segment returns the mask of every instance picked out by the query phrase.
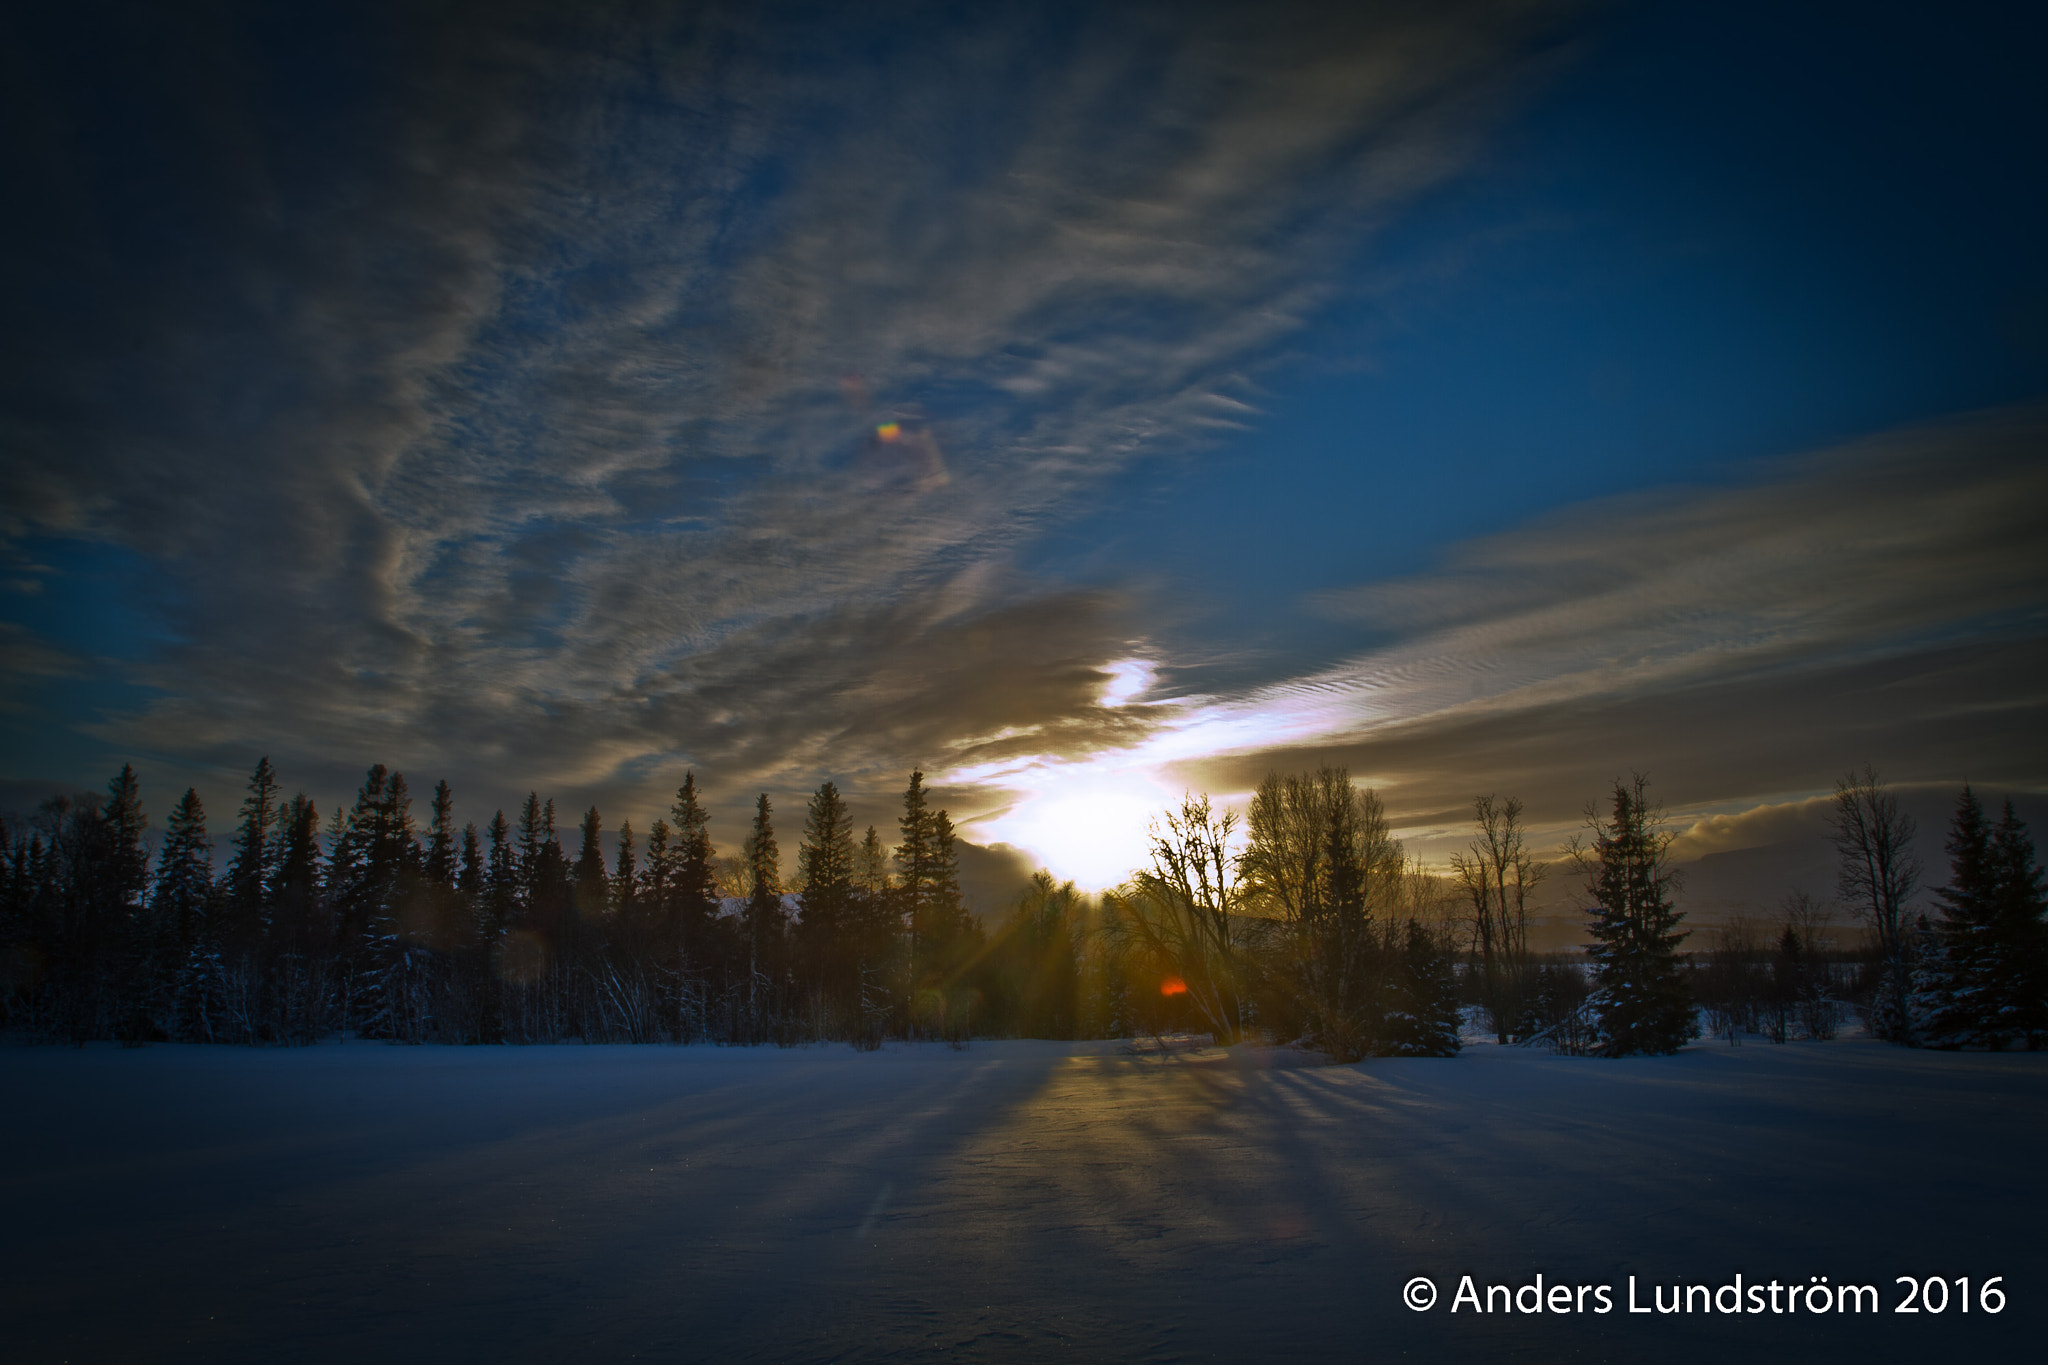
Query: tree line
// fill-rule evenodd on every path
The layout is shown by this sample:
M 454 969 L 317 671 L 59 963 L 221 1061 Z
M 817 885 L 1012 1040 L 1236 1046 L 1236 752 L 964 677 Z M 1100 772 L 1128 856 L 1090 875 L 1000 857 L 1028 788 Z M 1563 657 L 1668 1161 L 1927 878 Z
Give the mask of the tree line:
M 608 861 L 599 811 L 586 810 L 566 846 L 553 802 L 531 793 L 515 818 L 455 828 L 449 784 L 435 786 L 421 830 L 404 775 L 372 766 L 351 805 L 323 821 L 303 793 L 285 801 L 267 757 L 251 774 L 224 870 L 218 875 L 201 799 L 189 788 L 171 811 L 151 875 L 136 774 L 124 766 L 101 799 L 47 801 L 25 829 L 0 827 L 0 940 L 6 1025 L 76 1042 L 94 1039 L 306 1043 L 338 1033 L 413 1042 L 682 1041 L 754 1042 L 967 1029 L 929 989 L 955 973 L 976 936 L 958 889 L 956 834 L 946 812 L 928 806 L 920 774 L 912 774 L 893 850 L 872 826 L 857 841 L 843 799 L 829 781 L 811 797 L 797 859 L 801 891 L 785 892 L 770 797 L 760 796 L 736 858 L 719 858 L 694 772 L 641 840 L 624 824 Z
M 152 869 L 136 775 L 126 766 L 99 799 L 52 798 L 28 822 L 0 823 L 0 1027 L 34 1038 L 304 1044 L 341 1034 L 413 1042 L 854 1042 L 995 1035 L 1114 1037 L 1182 1029 L 1308 1043 L 1338 1058 L 1456 1053 L 1462 1024 L 1483 1021 L 1499 1040 L 1609 1055 L 1670 1052 L 1701 1030 L 1830 1037 L 1852 998 L 1881 1037 L 1938 1046 L 2039 1045 L 2048 965 L 2040 872 L 2011 807 L 1993 824 L 1964 790 L 1938 919 L 1908 916 L 1918 877 L 1911 824 L 1872 773 L 1842 781 L 1834 808 L 1843 892 L 1871 927 L 1876 951 L 1849 971 L 1825 947 L 1812 902 L 1794 908 L 1769 952 L 1727 928 L 1707 953 L 1686 954 L 1664 829 L 1642 778 L 1617 783 L 1567 853 L 1583 881 L 1590 945 L 1583 955 L 1545 960 L 1528 947 L 1529 898 L 1550 868 L 1528 850 L 1518 800 L 1479 797 L 1472 841 L 1442 878 L 1407 860 L 1378 797 L 1335 768 L 1266 777 L 1240 819 L 1194 794 L 1153 824 L 1149 865 L 1097 899 L 1040 872 L 1004 914 L 979 921 L 962 902 L 954 825 L 912 772 L 891 843 L 871 825 L 859 836 L 833 782 L 811 794 L 787 887 L 768 794 L 761 794 L 735 856 L 719 857 L 694 772 L 643 837 L 624 824 L 607 859 L 600 812 L 587 809 L 565 843 L 553 802 L 530 794 L 515 818 L 456 828 L 448 783 L 435 786 L 421 827 L 403 774 L 371 767 L 352 804 L 323 820 L 304 794 L 285 799 L 267 758 L 252 773 L 220 872 L 198 794 L 188 789 L 172 809 Z
M 1924 871 L 1914 850 L 1916 826 L 1871 769 L 1842 778 L 1835 796 L 1835 842 L 1840 859 L 1839 893 L 1871 927 L 1877 946 L 1877 977 L 1868 994 L 1867 1016 L 1873 1033 L 1908 1046 L 2039 1049 L 2048 1039 L 2048 892 L 2029 832 L 2007 798 L 1995 823 L 1968 784 L 1958 794 L 1944 849 L 1949 863 L 1949 881 L 1932 891 L 1936 913 L 1911 908 Z
M 1591 943 L 1582 961 L 1540 963 L 1526 945 L 1526 900 L 1548 869 L 1527 854 L 1516 802 L 1482 798 L 1474 806 L 1478 837 L 1451 865 L 1469 909 L 1468 997 L 1478 1002 L 1501 1042 L 1540 1042 L 1570 1052 L 1621 1055 L 1672 1051 L 1705 1028 L 1734 1042 L 1747 1032 L 1775 1041 L 1834 1038 L 1851 1009 L 1861 1014 L 1871 1035 L 1906 1046 L 2039 1049 L 2048 1039 L 2048 895 L 2029 832 L 2008 799 L 1995 823 L 1968 785 L 1959 793 L 1947 843 L 1949 881 L 1932 891 L 1933 908 L 1914 908 L 1924 873 L 1914 849 L 1918 829 L 1873 769 L 1840 778 L 1830 808 L 1839 904 L 1867 928 L 1868 942 L 1846 950 L 1837 940 L 1827 907 L 1802 890 L 1785 897 L 1776 926 L 1765 933 L 1743 918 L 1718 927 L 1704 952 L 1686 953 L 1665 859 L 1673 835 L 1663 828 L 1641 777 L 1615 784 L 1607 811 L 1588 807 L 1586 835 L 1570 843 L 1567 863 L 1585 876 Z

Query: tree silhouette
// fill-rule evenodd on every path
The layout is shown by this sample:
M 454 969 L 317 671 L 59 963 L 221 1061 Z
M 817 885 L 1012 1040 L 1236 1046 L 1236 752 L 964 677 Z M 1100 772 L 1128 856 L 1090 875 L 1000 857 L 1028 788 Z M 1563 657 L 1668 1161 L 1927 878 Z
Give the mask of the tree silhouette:
M 1574 858 L 1587 874 L 1593 944 L 1588 953 L 1594 969 L 1593 1011 L 1601 1038 L 1599 1051 L 1610 1057 L 1673 1052 L 1698 1033 L 1690 990 L 1682 972 L 1677 947 L 1687 935 L 1676 927 L 1682 917 L 1669 897 L 1673 877 L 1664 866 L 1671 836 L 1659 827 L 1657 811 L 1647 802 L 1647 780 L 1638 774 L 1629 783 L 1615 782 L 1608 816 L 1594 806 L 1586 811 L 1590 842 L 1574 841 Z

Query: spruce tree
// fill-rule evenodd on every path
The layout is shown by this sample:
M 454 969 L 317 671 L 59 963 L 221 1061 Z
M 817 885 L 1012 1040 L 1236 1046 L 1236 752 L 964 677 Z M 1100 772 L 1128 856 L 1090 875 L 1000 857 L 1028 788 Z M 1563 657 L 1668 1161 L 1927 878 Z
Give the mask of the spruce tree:
M 360 793 L 349 825 L 356 844 L 355 881 L 351 888 L 344 951 L 353 951 L 351 991 L 353 1021 L 366 1036 L 421 1042 L 427 1022 L 428 962 L 417 942 L 429 912 L 422 904 L 423 861 L 412 823 L 409 791 L 403 774 L 394 772 L 381 784 L 382 765 L 375 766 Z
M 783 935 L 785 919 L 782 903 L 778 847 L 771 820 L 772 810 L 769 796 L 763 792 L 758 798 L 755 816 L 743 847 L 746 875 L 747 897 L 743 913 L 750 947 L 763 966 Z
M 223 880 L 224 917 L 220 939 L 234 953 L 246 953 L 262 940 L 271 913 L 270 893 L 275 860 L 278 853 L 276 826 L 283 816 L 277 797 L 279 788 L 268 756 L 261 758 L 249 781 L 234 842 L 234 852 Z
M 1439 936 L 1413 918 L 1406 920 L 1393 955 L 1397 965 L 1387 1003 L 1382 1051 L 1393 1056 L 1453 1056 L 1460 1050 L 1458 993 L 1454 962 Z
M 132 765 L 125 765 L 109 784 L 107 797 L 96 806 L 78 808 L 72 845 L 76 853 L 66 896 L 80 975 L 78 991 L 68 1011 L 69 1034 L 74 1041 L 106 1036 L 108 1022 L 123 1041 L 139 1042 L 159 1033 L 159 1022 L 151 1013 L 157 1006 L 153 927 L 142 900 L 148 881 L 148 856 L 142 840 L 147 826 Z
M 380 763 L 369 768 L 351 811 L 338 819 L 338 827 L 328 856 L 327 887 L 337 920 L 337 948 L 347 959 L 350 970 L 361 971 L 363 946 L 375 931 L 383 912 L 389 871 L 388 840 L 385 829 L 388 809 L 388 770 Z
M 1941 907 L 1941 920 L 1925 925 L 1920 936 L 1923 944 L 1915 964 L 1912 994 L 1915 1034 L 1927 1046 L 1951 1048 L 1989 1043 L 1996 1031 L 1994 939 L 1999 897 L 1998 875 L 1991 848 L 1991 829 L 1976 794 L 1966 785 L 1959 795 L 1945 847 L 1951 868 L 1949 882 L 1932 893 Z
M 188 788 L 168 819 L 151 900 L 153 975 L 161 988 L 171 1034 L 185 1041 L 213 1042 L 223 1021 L 226 991 L 217 926 L 209 921 L 213 898 L 212 853 L 203 808 L 194 788 Z
M 672 921 L 671 906 L 674 855 L 670 843 L 670 830 L 666 820 L 657 818 L 650 828 L 634 897 L 654 955 L 664 966 L 673 962 L 677 947 L 673 934 L 675 927 Z
M 931 860 L 929 881 L 926 894 L 927 916 L 935 940 L 952 945 L 972 929 L 972 919 L 965 907 L 958 876 L 957 834 L 947 812 L 942 809 L 933 813 L 931 819 Z
M 140 803 L 139 782 L 131 765 L 124 764 L 122 770 L 110 781 L 108 795 L 100 807 L 101 851 L 96 856 L 101 865 L 95 889 L 119 913 L 128 914 L 138 907 L 148 880 L 146 851 L 142 839 L 149 823 Z
M 715 850 L 708 834 L 708 814 L 702 803 L 692 771 L 687 772 L 671 810 L 675 822 L 668 887 L 671 900 L 672 940 L 693 958 L 702 956 L 719 911 Z
M 601 817 L 595 806 L 589 808 L 581 823 L 579 853 L 570 873 L 578 916 L 585 921 L 601 920 L 610 913 L 612 892 L 601 845 Z
M 2043 900 L 2042 881 L 2030 838 L 2007 801 L 2000 824 L 1992 827 L 1972 790 L 1966 785 L 1959 797 L 1946 846 L 1951 868 L 1950 882 L 1933 893 L 1942 907 L 1915 975 L 1916 1022 L 1923 1041 L 1935 1047 L 1985 1046 L 1996 1049 L 2024 1040 L 2037 1047 L 2042 1033 L 2040 994 Z
M 2000 877 L 1999 919 L 2004 940 L 2009 944 L 2011 968 L 2006 994 L 2011 1006 L 2010 1025 L 2023 1035 L 2030 1050 L 2048 1044 L 2048 891 L 2027 827 L 2017 819 L 2010 799 L 2004 803 L 2001 821 L 1993 835 L 1992 852 Z
M 295 955 L 301 957 L 324 945 L 326 937 L 321 919 L 321 878 L 318 813 L 315 804 L 300 792 L 284 807 L 280 820 L 279 845 L 268 894 L 273 911 L 268 936 L 273 958 Z
M 437 886 L 454 887 L 457 878 L 458 868 L 457 838 L 452 821 L 452 790 L 444 778 L 436 784 L 430 806 L 429 840 L 424 862 L 424 874 L 429 883 Z
M 212 843 L 208 836 L 204 811 L 196 790 L 188 787 L 167 820 L 149 905 L 159 933 L 176 959 L 181 961 L 186 950 L 210 930 L 205 921 L 214 890 L 212 872 Z
M 638 894 L 639 876 L 634 834 L 630 822 L 622 822 L 611 883 L 617 923 L 627 934 L 635 956 L 645 954 L 648 944 L 642 929 Z
M 523 910 L 530 909 L 540 870 L 543 846 L 553 838 L 551 801 L 545 811 L 536 792 L 530 792 L 521 809 L 517 831 L 516 866 Z
M 894 980 L 901 953 L 903 923 L 896 890 L 889 873 L 889 853 L 875 826 L 869 825 L 856 853 L 849 947 L 857 1001 L 856 1045 L 866 1048 L 879 1047 L 890 1017 L 895 1013 L 900 995 Z
M 438 955 L 455 952 L 469 940 L 470 915 L 464 909 L 458 887 L 460 872 L 460 838 L 453 824 L 452 791 L 446 779 L 437 782 L 431 800 L 427 847 L 420 867 L 418 897 L 425 909 L 424 919 L 430 930 L 429 942 Z
M 927 804 L 922 772 L 914 769 L 903 797 L 903 812 L 899 819 L 900 840 L 894 854 L 897 877 L 897 895 L 908 930 L 912 985 L 915 990 L 918 977 L 925 972 L 934 927 L 931 921 L 931 902 L 935 852 L 932 816 Z
M 487 848 L 482 893 L 478 900 L 478 1041 L 487 1045 L 505 1042 L 504 1009 L 505 938 L 517 912 L 520 877 L 510 826 L 502 810 L 497 811 L 487 829 Z
M 485 885 L 485 872 L 481 842 L 474 822 L 467 822 L 463 830 L 459 866 L 456 878 L 456 887 L 459 893 L 472 899 L 480 895 Z
M 521 925 L 539 936 L 556 960 L 573 950 L 578 933 L 574 892 L 569 863 L 560 845 L 553 798 L 539 803 L 531 792 L 522 811 L 519 835 L 521 880 L 525 895 Z
M 747 991 L 749 1026 L 757 1039 L 770 1025 L 770 1014 L 780 1014 L 780 986 L 783 976 L 785 917 L 782 904 L 778 849 L 771 821 L 771 804 L 766 792 L 758 797 L 755 816 L 743 847 L 747 895 L 742 914 L 742 928 L 746 937 L 749 980 Z
M 834 783 L 827 781 L 820 786 L 809 804 L 804 832 L 797 857 L 801 917 L 798 930 L 805 974 L 838 1004 L 847 1004 L 856 985 L 849 973 L 854 970 L 850 939 L 853 931 L 855 852 L 850 817 Z
M 1664 867 L 1671 836 L 1658 828 L 1656 811 L 1647 803 L 1646 780 L 1638 774 L 1631 783 L 1615 782 L 1610 818 L 1602 818 L 1596 807 L 1588 810 L 1591 847 L 1575 844 L 1574 850 L 1588 878 L 1594 944 L 1587 954 L 1594 967 L 1594 1014 L 1601 1037 L 1600 1053 L 1612 1057 L 1671 1053 L 1699 1034 L 1692 1000 L 1677 951 L 1685 936 L 1669 894 L 1673 877 Z

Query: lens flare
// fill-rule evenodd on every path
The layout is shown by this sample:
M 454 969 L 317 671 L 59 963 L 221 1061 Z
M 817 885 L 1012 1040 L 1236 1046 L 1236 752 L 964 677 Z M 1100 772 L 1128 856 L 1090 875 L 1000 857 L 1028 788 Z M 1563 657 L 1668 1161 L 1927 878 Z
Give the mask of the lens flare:
M 1169 997 L 1186 993 L 1188 989 L 1184 981 L 1178 977 L 1168 977 L 1163 980 L 1160 988 L 1162 996 Z
M 883 442 L 894 442 L 899 439 L 902 433 L 900 424 L 895 422 L 879 424 L 876 429 L 876 435 Z

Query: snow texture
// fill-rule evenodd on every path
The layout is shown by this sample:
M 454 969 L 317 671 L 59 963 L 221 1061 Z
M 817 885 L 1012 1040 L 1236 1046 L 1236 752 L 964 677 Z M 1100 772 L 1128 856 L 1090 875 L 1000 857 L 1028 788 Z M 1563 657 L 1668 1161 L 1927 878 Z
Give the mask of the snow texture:
M 2040 1223 L 2048 1201 L 2037 1137 L 2048 1128 L 2048 1054 L 1928 1054 L 1850 1039 L 1827 1044 L 1692 1046 L 1674 1056 L 1608 1061 L 1487 1047 L 1462 1056 L 1329 1066 L 1289 1050 L 1020 1042 L 853 1051 L 647 1047 L 413 1048 L 353 1043 L 290 1051 L 181 1046 L 0 1049 L 6 1104 L 0 1279 L 9 1361 L 1105 1360 L 1658 1359 L 2018 1360 L 2048 1322 Z M 1544 1283 L 1699 1284 L 1828 1278 L 1878 1285 L 1886 1311 L 1877 1317 L 1454 1314 L 1457 1278 L 1518 1286 Z M 2005 1276 L 2006 1312 L 1894 1316 L 1898 1276 Z M 1437 1280 L 1437 1308 L 1412 1313 L 1399 1295 L 1414 1274 Z

